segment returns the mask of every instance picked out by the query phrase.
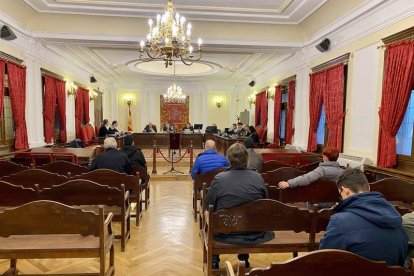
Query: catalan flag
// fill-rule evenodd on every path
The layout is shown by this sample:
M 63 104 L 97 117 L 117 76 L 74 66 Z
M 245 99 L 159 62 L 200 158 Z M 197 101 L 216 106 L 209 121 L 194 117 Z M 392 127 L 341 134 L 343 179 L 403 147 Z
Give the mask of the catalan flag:
M 130 105 L 128 105 L 128 128 L 127 126 L 128 131 L 133 131 L 132 126 L 132 117 L 130 107 Z

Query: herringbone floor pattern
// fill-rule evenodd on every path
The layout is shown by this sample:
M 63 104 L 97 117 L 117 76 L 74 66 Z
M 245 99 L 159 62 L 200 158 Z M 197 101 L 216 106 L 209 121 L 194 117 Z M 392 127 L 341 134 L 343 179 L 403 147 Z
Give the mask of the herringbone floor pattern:
M 137 276 L 141 275 L 184 276 L 203 276 L 202 253 L 198 225 L 193 219 L 191 202 L 192 182 L 188 180 L 153 180 L 151 182 L 151 203 L 148 209 L 144 213 L 139 227 L 134 227 L 135 223 L 131 223 L 131 238 L 126 247 L 126 252 L 121 252 L 119 240 L 115 241 L 115 274 Z M 18 268 L 21 273 L 40 273 L 38 274 L 97 272 L 99 267 L 98 261 L 94 259 L 55 259 L 51 260 L 18 260 Z M 250 257 L 252 266 L 261 267 L 266 267 L 273 261 L 282 261 L 290 258 L 291 254 L 255 254 Z M 223 255 L 221 259 L 223 268 L 225 261 L 230 259 L 235 266 L 237 261 L 235 256 Z M 0 260 L 0 273 L 7 270 L 9 262 L 5 260 Z M 114 231 L 118 230 L 118 224 L 114 222 Z

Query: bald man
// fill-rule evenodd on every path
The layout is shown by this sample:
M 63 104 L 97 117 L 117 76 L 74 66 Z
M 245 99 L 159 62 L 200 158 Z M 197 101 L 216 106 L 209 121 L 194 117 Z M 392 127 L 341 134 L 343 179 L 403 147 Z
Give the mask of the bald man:
M 229 167 L 229 164 L 226 158 L 222 155 L 218 154 L 216 150 L 215 143 L 213 140 L 207 140 L 205 143 L 205 151 L 199 154 L 195 161 L 191 174 L 193 180 L 197 174 L 210 172 L 222 167 Z

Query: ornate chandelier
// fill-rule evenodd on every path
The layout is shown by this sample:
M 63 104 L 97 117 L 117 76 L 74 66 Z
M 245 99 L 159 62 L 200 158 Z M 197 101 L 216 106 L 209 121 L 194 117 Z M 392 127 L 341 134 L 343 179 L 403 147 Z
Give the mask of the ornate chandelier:
M 163 15 L 157 14 L 156 25 L 154 26 L 154 21 L 150 18 L 148 22 L 149 28 L 149 32 L 147 36 L 147 41 L 141 41 L 140 43 L 139 60 L 146 62 L 157 60 L 163 60 L 166 68 L 175 61 L 180 60 L 186 65 L 190 65 L 195 61 L 201 60 L 202 54 L 201 47 L 202 41 L 199 37 L 198 42 L 198 49 L 195 57 L 194 53 L 194 49 L 191 43 L 191 23 L 188 23 L 185 27 L 185 17 L 176 12 L 175 8 L 171 0 L 169 0 L 167 4 Z
M 175 67 L 175 60 L 174 63 L 174 84 L 169 87 L 168 88 L 166 94 L 163 95 L 164 102 L 171 103 L 184 103 L 186 99 L 186 95 L 182 93 L 182 88 L 176 84 L 176 77 L 175 72 L 176 74 Z

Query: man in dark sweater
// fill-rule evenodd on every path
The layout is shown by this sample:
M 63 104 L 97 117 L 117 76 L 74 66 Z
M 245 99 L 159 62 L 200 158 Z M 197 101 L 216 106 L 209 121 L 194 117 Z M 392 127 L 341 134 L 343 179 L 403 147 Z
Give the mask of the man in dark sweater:
M 402 225 L 402 219 L 400 215 L 392 205 L 378 192 L 370 192 L 368 181 L 360 169 L 346 169 L 338 176 L 337 185 L 340 194 L 343 200 L 336 208 L 336 213 L 331 217 L 323 238 L 320 243 L 320 249 L 339 249 L 349 251 L 371 260 L 376 261 L 386 261 L 389 266 L 396 265 L 403 266 L 405 258 L 407 254 L 408 243 L 408 239 Z
M 125 153 L 121 152 L 116 149 L 117 145 L 115 138 L 109 137 L 104 140 L 104 145 L 105 151 L 97 156 L 92 162 L 90 169 L 92 171 L 98 169 L 110 169 L 122 173 L 128 173 L 131 171 L 132 167 L 127 155 Z
M 130 161 L 132 166 L 138 165 L 144 167 L 145 167 L 146 163 L 145 157 L 144 156 L 139 148 L 133 146 L 133 136 L 131 135 L 126 135 L 124 139 L 124 147 L 120 150 L 123 152 L 127 155 Z
M 214 211 L 231 208 L 258 199 L 262 199 L 267 197 L 267 190 L 264 181 L 260 174 L 251 170 L 247 169 L 248 155 L 246 148 L 240 143 L 234 143 L 227 151 L 227 157 L 231 167 L 225 171 L 216 175 L 213 180 L 204 201 L 204 209 L 210 205 L 214 205 Z M 265 242 L 274 238 L 274 232 L 238 232 L 240 233 L 220 234 L 214 236 L 215 239 L 221 242 L 239 245 L 251 245 Z M 246 267 L 249 267 L 248 254 L 239 254 L 238 259 L 245 261 Z M 213 268 L 218 269 L 220 260 L 218 255 L 213 255 Z

